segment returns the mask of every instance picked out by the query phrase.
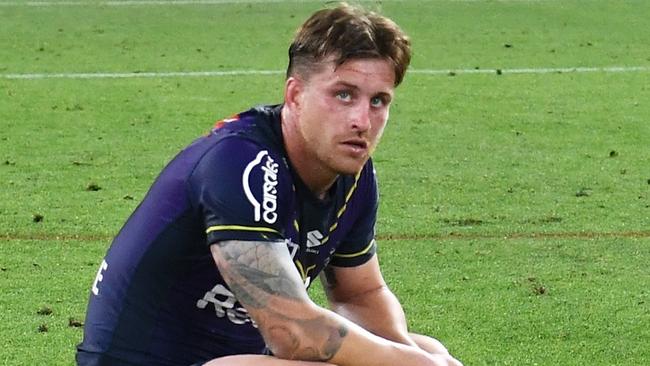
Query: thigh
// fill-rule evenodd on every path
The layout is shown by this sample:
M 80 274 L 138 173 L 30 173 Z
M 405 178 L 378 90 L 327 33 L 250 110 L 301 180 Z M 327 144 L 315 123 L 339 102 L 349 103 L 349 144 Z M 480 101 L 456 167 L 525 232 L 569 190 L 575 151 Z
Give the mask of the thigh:
M 259 355 L 238 355 L 234 356 L 229 356 L 216 359 L 204 364 L 203 366 L 282 366 L 336 366 L 332 364 L 320 362 L 297 361 L 285 360 L 279 359 L 271 356 Z

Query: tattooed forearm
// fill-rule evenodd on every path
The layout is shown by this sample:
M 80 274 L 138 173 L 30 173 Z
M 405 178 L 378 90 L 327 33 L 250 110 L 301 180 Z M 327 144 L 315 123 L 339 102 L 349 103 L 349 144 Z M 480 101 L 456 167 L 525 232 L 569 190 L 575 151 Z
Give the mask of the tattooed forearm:
M 282 322 L 277 325 L 270 327 L 269 332 L 272 339 L 282 339 L 289 340 L 280 345 L 274 345 L 277 347 L 283 347 L 282 352 L 290 359 L 310 361 L 329 361 L 337 353 L 340 348 L 344 338 L 348 333 L 348 329 L 345 324 L 330 320 L 323 316 L 312 319 L 305 320 L 297 319 L 287 319 L 287 322 Z M 304 333 L 302 337 L 297 333 L 291 331 L 291 322 L 299 324 Z
M 343 324 L 339 324 L 338 328 L 331 328 L 327 339 L 322 348 L 324 358 L 319 360 L 325 361 L 329 361 L 337 353 L 341 346 L 343 339 L 348 333 L 348 328 Z

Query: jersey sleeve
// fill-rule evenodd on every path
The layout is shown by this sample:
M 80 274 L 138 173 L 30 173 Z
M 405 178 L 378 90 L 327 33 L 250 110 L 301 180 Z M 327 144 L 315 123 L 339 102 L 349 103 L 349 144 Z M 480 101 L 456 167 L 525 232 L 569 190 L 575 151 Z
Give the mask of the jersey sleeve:
M 375 228 L 378 206 L 378 190 L 374 170 L 370 161 L 369 161 L 356 183 L 358 187 L 357 192 L 353 197 L 354 201 L 349 204 L 360 205 L 359 214 L 351 230 L 346 236 L 333 255 L 330 263 L 335 266 L 342 267 L 352 267 L 360 265 L 371 259 L 376 252 Z
M 272 151 L 250 140 L 238 137 L 230 137 L 220 141 L 204 155 L 190 176 L 189 183 L 194 205 L 203 217 L 208 244 L 229 240 L 278 241 L 284 238 L 284 223 L 288 218 L 292 188 L 290 177 L 283 160 Z

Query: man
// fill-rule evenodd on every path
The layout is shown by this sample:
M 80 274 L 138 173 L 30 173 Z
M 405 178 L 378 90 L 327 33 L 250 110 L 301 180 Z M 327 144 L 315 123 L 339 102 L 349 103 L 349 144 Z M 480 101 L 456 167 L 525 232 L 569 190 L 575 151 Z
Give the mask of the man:
M 410 60 L 410 41 L 395 23 L 381 16 L 343 5 L 314 13 L 299 30 L 289 50 L 289 60 L 283 105 L 256 108 L 217 124 L 210 134 L 189 145 L 163 170 L 145 198 L 116 237 L 97 274 L 90 297 L 83 342 L 78 346 L 77 365 L 209 365 L 262 366 L 461 365 L 433 338 L 408 333 L 403 310 L 381 276 L 375 251 L 374 230 L 378 197 L 371 156 L 384 130 L 395 88 L 401 82 Z M 317 306 L 309 298 L 305 289 L 320 272 L 332 310 Z

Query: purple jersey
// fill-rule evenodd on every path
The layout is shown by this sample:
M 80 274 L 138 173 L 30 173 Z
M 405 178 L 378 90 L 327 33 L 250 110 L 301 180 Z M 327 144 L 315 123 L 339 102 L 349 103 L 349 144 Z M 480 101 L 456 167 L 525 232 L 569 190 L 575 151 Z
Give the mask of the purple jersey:
M 225 240 L 266 241 L 282 241 L 286 243 L 296 267 L 307 287 L 326 265 L 349 267 L 363 264 L 375 254 L 374 231 L 377 207 L 377 192 L 374 172 L 370 160 L 357 176 L 339 176 L 326 201 L 317 199 L 300 180 L 288 161 L 282 138 L 280 119 L 281 106 L 255 108 L 217 124 L 209 135 L 199 138 L 176 156 L 161 173 L 144 199 L 115 238 L 98 271 L 90 296 L 83 341 L 78 347 L 77 365 L 187 365 L 227 355 L 264 352 L 265 344 L 255 324 L 227 286 L 213 260 L 209 245 Z

